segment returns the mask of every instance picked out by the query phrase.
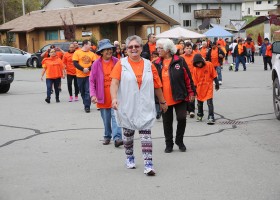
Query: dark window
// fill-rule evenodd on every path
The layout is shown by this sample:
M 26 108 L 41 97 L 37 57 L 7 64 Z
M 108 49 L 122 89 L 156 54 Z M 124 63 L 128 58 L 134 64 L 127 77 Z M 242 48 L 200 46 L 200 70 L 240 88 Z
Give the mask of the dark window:
M 261 1 L 256 1 L 256 4 L 261 4 L 263 2 Z
M 21 54 L 23 53 L 19 50 L 14 48 L 11 48 L 12 53 L 15 54 Z
M 57 30 L 54 30 L 50 31 L 45 31 L 45 40 L 58 40 L 58 31 Z
M 191 5 L 189 4 L 183 4 L 183 13 L 190 13 L 191 11 Z
M 250 8 L 248 8 L 248 14 L 250 14 Z
M 256 12 L 256 15 L 260 15 L 260 12 Z
M 190 27 L 191 25 L 191 20 L 183 20 L 183 26 L 186 27 Z

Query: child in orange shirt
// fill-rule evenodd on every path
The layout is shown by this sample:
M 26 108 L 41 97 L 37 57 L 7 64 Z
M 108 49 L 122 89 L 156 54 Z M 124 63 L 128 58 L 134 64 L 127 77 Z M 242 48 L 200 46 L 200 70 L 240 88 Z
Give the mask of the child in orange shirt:
M 198 108 L 197 119 L 198 122 L 202 121 L 203 115 L 204 117 L 203 110 L 203 105 L 204 101 L 207 101 L 208 109 L 208 114 L 209 112 L 207 124 L 211 125 L 215 123 L 214 113 L 213 98 L 213 79 L 215 82 L 215 89 L 219 91 L 219 82 L 217 78 L 217 73 L 212 63 L 204 60 L 201 55 L 202 54 L 197 54 L 194 56 L 193 63 L 194 68 L 193 71 L 192 76 L 194 84 L 196 87 L 197 98 L 198 104 L 197 103 Z

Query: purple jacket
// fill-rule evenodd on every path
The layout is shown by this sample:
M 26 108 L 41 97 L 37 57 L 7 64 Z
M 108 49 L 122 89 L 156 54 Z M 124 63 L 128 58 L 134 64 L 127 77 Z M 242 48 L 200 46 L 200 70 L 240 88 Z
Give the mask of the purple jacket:
M 104 75 L 102 65 L 102 57 L 100 57 L 92 64 L 89 79 L 90 97 L 95 96 L 97 99 L 98 103 L 104 104 Z M 116 57 L 112 57 L 114 65 L 118 62 L 118 59 Z

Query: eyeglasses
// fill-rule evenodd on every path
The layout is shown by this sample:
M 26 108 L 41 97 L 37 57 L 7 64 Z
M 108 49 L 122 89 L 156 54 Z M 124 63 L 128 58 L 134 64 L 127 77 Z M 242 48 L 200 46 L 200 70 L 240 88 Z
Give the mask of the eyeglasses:
M 157 50 L 163 50 L 165 48 L 161 47 L 156 47 Z
M 140 47 L 140 45 L 133 45 L 126 47 L 131 50 L 134 48 L 137 49 L 141 48 Z

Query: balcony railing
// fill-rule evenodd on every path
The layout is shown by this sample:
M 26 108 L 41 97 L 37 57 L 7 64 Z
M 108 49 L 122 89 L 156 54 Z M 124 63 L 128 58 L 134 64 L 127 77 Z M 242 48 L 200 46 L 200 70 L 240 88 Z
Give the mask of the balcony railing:
M 222 13 L 221 9 L 202 9 L 200 10 L 194 10 L 194 18 L 197 19 L 212 18 L 221 18 L 221 13 Z

